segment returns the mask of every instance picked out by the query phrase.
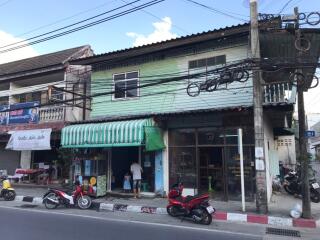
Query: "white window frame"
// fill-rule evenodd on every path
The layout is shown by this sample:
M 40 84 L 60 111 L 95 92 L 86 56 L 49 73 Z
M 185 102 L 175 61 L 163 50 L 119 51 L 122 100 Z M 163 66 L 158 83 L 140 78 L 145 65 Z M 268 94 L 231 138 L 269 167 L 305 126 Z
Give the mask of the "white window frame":
M 137 79 L 137 96 L 131 97 L 127 97 L 127 90 L 125 90 L 125 97 L 121 98 L 115 98 L 115 93 L 112 94 L 112 100 L 114 101 L 129 100 L 136 99 L 140 97 L 140 87 L 139 89 L 140 83 L 140 71 L 138 70 L 134 70 L 136 71 L 131 71 L 116 73 L 113 74 L 113 79 L 112 90 L 115 91 L 115 83 L 116 83 L 114 79 L 115 77 L 115 75 L 119 75 L 124 74 L 126 79 L 118 81 L 119 82 L 125 82 Z M 137 78 L 128 79 L 126 78 L 127 74 L 134 73 L 136 72 L 138 74 Z

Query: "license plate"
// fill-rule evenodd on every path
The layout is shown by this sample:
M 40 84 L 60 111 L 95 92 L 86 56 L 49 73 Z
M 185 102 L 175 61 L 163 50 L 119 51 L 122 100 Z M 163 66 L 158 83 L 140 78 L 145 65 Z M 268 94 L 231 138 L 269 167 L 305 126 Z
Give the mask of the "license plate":
M 211 206 L 209 206 L 206 208 L 209 214 L 211 214 L 215 211 L 213 207 Z
M 312 186 L 315 190 L 316 189 L 320 187 L 318 183 L 313 183 Z

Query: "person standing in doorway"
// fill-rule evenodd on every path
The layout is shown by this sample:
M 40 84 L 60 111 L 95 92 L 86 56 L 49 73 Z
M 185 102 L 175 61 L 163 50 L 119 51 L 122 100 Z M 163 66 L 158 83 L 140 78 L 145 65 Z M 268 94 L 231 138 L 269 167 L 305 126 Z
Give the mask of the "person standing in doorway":
M 134 198 L 140 198 L 141 178 L 141 174 L 143 171 L 139 163 L 135 160 L 131 165 L 130 169 L 133 176 L 133 188 Z

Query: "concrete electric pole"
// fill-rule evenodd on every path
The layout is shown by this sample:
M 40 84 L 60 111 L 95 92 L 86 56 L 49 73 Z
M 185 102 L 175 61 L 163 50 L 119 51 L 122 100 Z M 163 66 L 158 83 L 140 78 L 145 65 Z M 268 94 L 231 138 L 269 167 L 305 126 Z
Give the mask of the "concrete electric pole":
M 253 95 L 254 121 L 255 143 L 255 157 L 256 179 L 256 207 L 258 212 L 264 214 L 268 212 L 267 188 L 266 177 L 266 168 L 264 146 L 264 140 L 263 117 L 263 100 L 261 82 L 261 73 L 258 68 L 258 70 L 253 70 Z M 258 23 L 257 2 L 256 0 L 250 0 L 250 14 L 251 30 L 250 34 L 251 40 L 251 50 L 252 58 L 259 63 L 260 59 L 259 29 Z
M 301 168 L 302 190 L 302 208 L 303 214 L 301 215 L 305 218 L 311 218 L 310 190 L 309 187 L 309 174 L 308 176 L 309 162 L 307 148 L 307 144 L 305 134 L 306 128 L 306 124 L 304 104 L 304 85 L 305 81 L 300 81 L 299 84 L 298 74 L 302 74 L 302 69 L 298 67 L 296 71 L 297 75 L 296 75 L 298 98 L 298 108 L 299 130 L 299 147 Z M 296 21 L 295 28 L 295 35 L 296 39 L 295 39 L 297 47 L 297 54 L 296 58 L 297 60 L 297 64 L 300 65 L 302 61 L 301 38 L 301 31 L 299 25 L 299 14 L 297 6 L 294 11 Z

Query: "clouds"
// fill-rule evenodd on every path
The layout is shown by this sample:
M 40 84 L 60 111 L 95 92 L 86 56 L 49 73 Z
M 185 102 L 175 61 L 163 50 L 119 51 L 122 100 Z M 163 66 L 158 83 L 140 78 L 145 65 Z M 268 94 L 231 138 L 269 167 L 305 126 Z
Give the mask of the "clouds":
M 154 31 L 148 35 L 138 34 L 140 33 L 130 32 L 126 33 L 126 35 L 135 39 L 133 45 L 134 47 L 153 43 L 167 40 L 175 38 L 179 37 L 178 36 L 177 34 L 171 32 L 172 24 L 171 18 L 169 17 L 165 17 L 161 20 L 163 21 L 153 23 L 154 29 Z
M 5 53 L 1 53 L 0 56 L 0 64 L 9 62 L 26 58 L 37 56 L 39 54 L 30 46 Z M 0 47 L 3 46 L 13 43 L 21 41 L 25 40 L 23 39 L 14 37 L 14 36 L 3 31 L 0 31 Z M 19 45 L 15 45 L 11 47 L 14 47 Z M 6 49 L 4 48 L 0 50 L 0 51 Z

